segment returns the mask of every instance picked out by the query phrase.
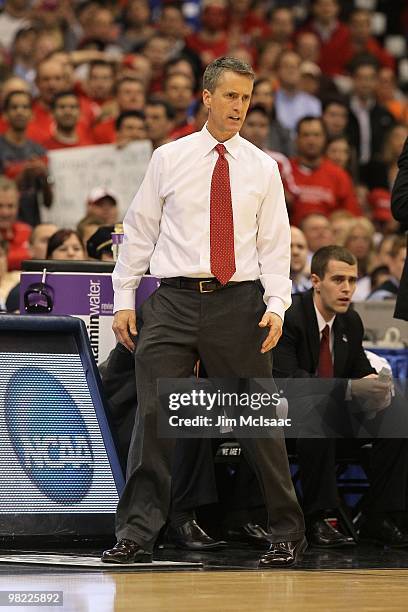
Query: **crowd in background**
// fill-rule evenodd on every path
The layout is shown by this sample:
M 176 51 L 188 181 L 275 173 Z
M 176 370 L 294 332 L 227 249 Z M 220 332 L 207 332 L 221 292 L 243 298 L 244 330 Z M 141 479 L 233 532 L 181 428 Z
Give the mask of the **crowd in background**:
M 390 195 L 398 168 L 397 161 L 408 134 L 408 61 L 405 57 L 408 32 L 408 7 L 404 1 L 368 0 L 304 0 L 296 3 L 289 0 L 203 0 L 199 2 L 150 2 L 146 0 L 3 0 L 0 18 L 0 309 L 5 308 L 9 292 L 17 283 L 22 260 L 29 258 L 110 258 L 109 250 L 105 248 L 106 231 L 118 221 L 116 196 L 102 185 L 93 186 L 77 228 L 61 228 L 41 222 L 41 207 L 57 206 L 47 163 L 48 151 L 110 143 L 122 148 L 137 140 L 151 140 L 152 149 L 203 128 L 207 116 L 200 97 L 202 72 L 208 62 L 223 54 L 238 57 L 253 65 L 256 73 L 252 102 L 241 134 L 276 160 L 281 172 L 292 229 L 292 276 L 294 292 L 309 288 L 308 268 L 312 254 L 320 247 L 333 243 L 346 246 L 358 259 L 359 277 L 355 300 L 383 299 L 396 294 L 406 252 L 403 227 L 393 220 L 390 209 Z

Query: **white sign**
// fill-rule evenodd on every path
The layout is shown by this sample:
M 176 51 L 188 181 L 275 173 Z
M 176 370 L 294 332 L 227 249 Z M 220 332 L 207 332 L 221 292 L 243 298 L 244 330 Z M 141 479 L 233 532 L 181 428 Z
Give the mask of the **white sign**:
M 103 187 L 108 188 L 118 196 L 118 221 L 122 219 L 142 181 L 152 154 L 151 142 L 146 140 L 132 143 L 120 149 L 113 145 L 101 145 L 51 151 L 48 153 L 50 174 L 54 182 L 53 187 L 53 203 L 50 209 L 42 207 L 41 212 L 41 218 L 43 222 L 55 223 L 59 228 L 75 228 L 78 222 L 87 214 L 87 198 L 91 190 L 96 187 Z

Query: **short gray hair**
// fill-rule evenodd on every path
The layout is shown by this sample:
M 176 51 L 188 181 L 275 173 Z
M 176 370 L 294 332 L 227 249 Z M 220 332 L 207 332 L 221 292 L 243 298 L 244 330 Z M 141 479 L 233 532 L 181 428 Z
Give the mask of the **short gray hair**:
M 232 57 L 224 57 L 226 56 L 217 58 L 206 67 L 203 77 L 203 88 L 213 93 L 222 74 L 227 71 L 231 71 L 248 77 L 253 81 L 255 78 L 255 73 L 251 66 L 242 60 Z

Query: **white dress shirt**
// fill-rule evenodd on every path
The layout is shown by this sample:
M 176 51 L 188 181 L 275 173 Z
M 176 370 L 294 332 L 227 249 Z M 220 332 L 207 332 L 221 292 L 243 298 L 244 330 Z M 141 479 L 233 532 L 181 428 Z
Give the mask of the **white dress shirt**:
M 218 155 L 214 148 L 218 143 L 204 126 L 201 131 L 164 145 L 155 150 L 142 183 L 126 214 L 124 221 L 124 241 L 113 273 L 114 311 L 135 308 L 135 289 L 149 266 L 151 275 L 161 278 L 176 277 L 213 277 L 210 266 L 210 194 L 211 178 Z M 276 161 L 237 134 L 224 143 L 229 166 L 234 224 L 234 241 L 236 270 L 231 281 L 261 280 L 264 290 L 264 298 L 268 311 L 275 312 L 283 319 L 285 310 L 291 305 L 291 282 L 289 278 L 290 258 L 290 229 L 282 184 Z

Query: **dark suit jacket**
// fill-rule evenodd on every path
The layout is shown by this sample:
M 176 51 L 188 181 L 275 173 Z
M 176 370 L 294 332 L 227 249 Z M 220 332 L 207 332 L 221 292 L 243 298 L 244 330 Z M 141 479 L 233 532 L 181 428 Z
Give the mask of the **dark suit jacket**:
M 283 334 L 274 350 L 274 376 L 282 378 L 291 377 L 297 378 L 314 377 L 318 366 L 320 342 L 318 324 L 313 302 L 313 289 L 303 293 L 292 296 L 292 304 L 286 313 L 283 329 Z M 344 314 L 338 314 L 335 319 L 333 328 L 334 332 L 334 377 L 339 378 L 360 378 L 376 371 L 371 366 L 365 354 L 362 344 L 364 330 L 362 322 L 357 312 L 350 309 Z
M 395 120 L 388 110 L 380 105 L 376 104 L 370 111 L 371 141 L 371 160 L 381 153 L 385 133 L 395 124 Z M 356 117 L 352 111 L 350 111 L 348 125 L 346 130 L 352 145 L 360 156 L 360 147 L 361 143 L 359 123 Z
M 408 229 L 408 139 L 407 139 L 398 162 L 399 170 L 392 193 L 391 206 L 394 218 L 400 222 L 405 229 Z M 394 316 L 400 319 L 408 320 L 408 257 L 404 267 L 399 289 Z

